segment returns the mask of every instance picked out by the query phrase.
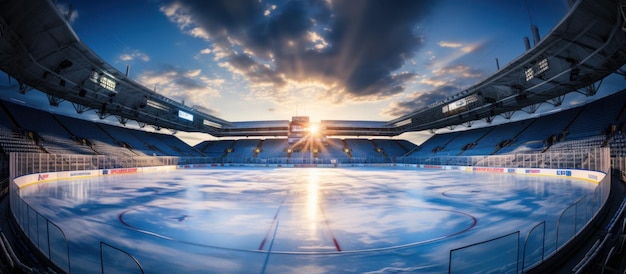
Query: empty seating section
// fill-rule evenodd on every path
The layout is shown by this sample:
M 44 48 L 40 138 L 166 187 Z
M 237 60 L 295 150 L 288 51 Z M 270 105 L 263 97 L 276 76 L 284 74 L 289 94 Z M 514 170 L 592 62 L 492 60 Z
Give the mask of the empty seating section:
M 166 154 L 156 150 L 151 149 L 145 142 L 145 141 L 136 137 L 133 133 L 134 130 L 111 125 L 107 124 L 97 124 L 97 126 L 107 133 L 115 140 L 119 143 L 125 146 L 142 155 L 148 155 L 165 156 Z
M 328 138 L 317 142 L 301 144 L 289 144 L 287 139 L 248 139 L 217 141 L 205 141 L 193 147 L 210 157 L 220 157 L 224 156 L 231 159 L 246 159 L 250 158 L 269 159 L 280 158 L 303 159 L 315 158 L 322 159 L 348 159 L 348 154 L 343 150 L 346 148 L 352 149 L 350 155 L 354 158 L 383 157 L 382 151 L 377 153 L 377 143 L 383 144 L 380 148 L 390 151 L 392 157 L 400 157 L 405 155 L 409 150 L 406 148 L 413 149 L 416 145 L 407 141 L 401 142 L 397 140 L 378 140 L 348 139 L 344 140 L 332 138 Z M 255 149 L 260 147 L 260 151 L 256 154 Z M 226 150 L 231 150 L 231 152 L 225 154 Z M 315 153 L 314 148 L 317 148 L 317 154 Z M 287 149 L 292 149 L 290 154 Z
M 153 132 L 149 132 L 140 130 L 132 130 L 131 134 L 135 136 L 137 139 L 141 140 L 150 151 L 150 155 L 163 156 L 161 155 L 170 156 L 186 156 L 175 150 L 161 141 L 159 136 L 167 134 L 161 134 Z
M 155 138 L 161 141 L 161 143 L 156 142 L 154 143 L 147 141 L 152 139 L 146 139 L 147 143 L 156 146 L 156 148 L 163 152 L 169 156 L 176 156 L 199 157 L 204 157 L 205 155 L 199 151 L 185 143 L 174 135 L 158 133 L 156 132 L 148 132 L 138 131 L 136 132 L 147 138 Z
M 415 144 L 406 140 L 402 139 L 396 139 L 395 142 L 396 143 L 406 149 L 407 153 L 411 152 L 419 147 Z
M 99 154 L 119 156 L 129 157 L 132 156 L 138 156 L 134 153 L 129 149 L 125 148 L 114 140 L 105 132 L 93 122 L 88 121 L 66 116 L 56 115 L 56 118 L 78 138 L 83 142 L 91 145 L 92 149 Z
M 606 140 L 606 136 L 602 135 L 595 135 L 597 136 L 586 137 L 588 138 L 561 142 L 557 143 L 549 148 L 548 151 L 582 151 L 586 149 L 597 147 L 601 147 Z
M 5 112 L 4 109 L 0 109 L 0 146 L 4 153 L 17 152 L 36 153 L 40 153 L 44 152 L 33 140 L 29 138 L 27 134 L 16 127 L 11 120 L 8 113 Z
M 382 154 L 378 153 L 373 143 L 368 140 L 360 139 L 346 139 L 346 144 L 347 142 L 349 149 L 350 147 L 352 157 L 361 158 L 366 158 L 370 156 L 382 157 Z
M 524 150 L 526 148 L 529 150 L 543 150 L 547 140 L 552 136 L 558 141 L 558 137 L 577 114 L 582 109 L 579 107 L 577 108 L 569 109 L 545 116 L 534 118 L 535 121 L 519 135 L 513 143 L 509 146 L 505 147 L 498 152 L 498 154 L 504 154 L 516 151 Z
M 60 137 L 71 138 L 71 133 L 67 132 L 56 120 L 50 113 L 37 109 L 31 108 L 13 103 L 9 102 L 4 102 L 4 104 L 18 124 L 19 127 L 25 130 L 31 130 L 36 132 L 41 135 L 52 135 Z
M 288 155 L 286 151 L 289 146 L 286 139 L 268 139 L 264 140 L 258 157 L 265 158 L 286 158 Z
M 258 146 L 260 139 L 240 139 L 236 140 L 232 148 L 232 152 L 228 153 L 227 158 L 233 158 L 246 159 L 254 157 L 254 149 Z
M 347 154 L 343 151 L 344 147 L 342 140 L 338 139 L 330 138 L 326 138 L 326 140 L 322 142 L 322 144 L 319 148 L 318 158 L 341 159 L 348 158 Z
M 205 140 L 193 146 L 194 149 L 204 154 L 204 152 L 205 148 L 212 144 L 214 141 L 210 140 Z
M 515 128 L 515 123 L 510 125 L 498 125 L 488 134 L 479 140 L 481 131 L 475 131 L 455 132 L 435 135 L 426 141 L 414 152 L 408 157 L 432 156 L 435 150 L 437 155 L 460 155 L 454 152 L 461 152 L 466 149 L 461 155 L 480 155 L 489 154 L 490 146 L 496 146 L 508 136 L 511 136 L 510 143 L 498 150 L 496 154 L 502 154 L 524 152 L 541 152 L 550 145 L 555 146 L 548 151 L 602 146 L 609 137 L 608 145 L 612 147 L 612 154 L 616 155 L 622 153 L 625 141 L 622 133 L 626 128 L 626 91 L 622 91 L 581 107 L 577 107 L 530 119 L 525 123 L 531 123 L 520 133 L 521 128 Z M 616 126 L 616 134 L 611 140 L 607 129 L 612 125 Z M 519 135 L 516 136 L 510 131 L 518 131 Z M 502 127 L 511 127 L 508 131 Z
M 289 158 L 290 159 L 292 160 L 292 163 L 300 163 L 300 160 L 303 160 L 304 163 L 308 162 L 312 162 L 314 158 L 314 154 L 311 151 L 307 150 L 301 150 L 303 151 L 293 152 L 292 152 Z
M 458 136 L 449 142 L 441 151 L 437 152 L 437 155 L 456 156 L 462 153 L 465 149 L 470 148 L 474 145 L 484 136 L 494 128 L 492 127 L 486 127 L 464 131 Z
M 609 144 L 611 151 L 611 156 L 614 157 L 626 157 L 626 133 L 624 132 L 618 132 L 611 140 Z
M 234 141 L 235 140 L 220 140 L 222 141 L 215 140 L 211 140 L 196 145 L 196 149 L 200 150 L 203 153 L 208 157 L 222 157 L 225 153 L 227 149 L 231 146 Z
M 569 132 L 565 140 L 575 140 L 602 134 L 611 124 L 620 123 L 615 119 L 619 119 L 618 115 L 626 101 L 626 93 L 622 92 L 622 93 L 615 94 L 586 105 L 580 114 L 572 123 L 568 129 Z
M 379 140 L 372 140 L 378 147 L 384 151 L 387 156 L 392 157 L 399 157 L 404 156 L 407 152 L 408 154 L 408 150 L 395 140 L 377 139 Z
M 0 139 L 0 145 L 5 153 L 15 152 L 36 153 L 43 153 L 39 146 L 32 140 L 26 137 L 22 132 L 4 127 L 0 127 L 0 136 L 3 136 Z
M 163 155 L 168 156 L 191 156 L 189 152 L 183 150 L 177 147 L 177 143 L 173 143 L 167 136 L 171 136 L 177 139 L 179 139 L 171 135 L 155 132 L 150 132 L 138 130 L 132 132 L 132 134 L 143 142 L 155 155 L 159 156 Z M 200 156 L 194 154 L 193 156 Z
M 68 138 L 59 137 L 52 135 L 41 135 L 42 139 L 40 143 L 48 153 L 53 154 L 72 154 L 93 155 L 97 153 L 89 146 L 82 144 L 75 140 Z
M 192 147 L 173 135 L 128 128 L 54 114 L 4 100 L 0 105 L 0 146 L 3 152 L 29 152 L 59 154 L 101 154 L 117 156 L 138 156 L 149 155 L 166 156 L 228 158 L 233 161 L 256 158 L 261 159 L 283 158 L 300 159 L 316 158 L 321 159 L 359 159 L 376 157 L 381 158 L 447 156 L 463 156 L 570 150 L 576 150 L 610 145 L 613 156 L 626 157 L 626 90 L 585 105 L 558 111 L 525 120 L 475 129 L 436 134 L 418 146 L 406 140 L 352 138 L 348 139 L 326 138 L 309 142 L 304 145 L 289 144 L 284 138 L 269 139 L 208 140 Z
M 527 119 L 527 120 L 512 122 L 505 124 L 501 124 L 493 127 L 493 130 L 489 131 L 489 133 L 479 140 L 474 147 L 469 148 L 462 153 L 463 156 L 480 155 L 491 155 L 509 143 L 534 120 Z
M 462 132 L 450 132 L 448 133 L 438 134 L 434 135 L 423 143 L 412 153 L 407 156 L 411 157 L 420 156 L 425 156 L 430 155 L 437 152 L 446 147 L 446 145 L 459 136 Z
M 35 142 L 42 146 L 48 153 L 57 154 L 86 154 L 90 155 L 95 153 L 90 147 L 82 145 L 72 138 L 72 134 L 65 129 L 50 113 L 40 110 L 31 108 L 10 102 L 3 102 L 4 105 L 14 118 L 20 129 L 28 134 L 27 132 L 31 131 L 31 136 L 36 140 Z

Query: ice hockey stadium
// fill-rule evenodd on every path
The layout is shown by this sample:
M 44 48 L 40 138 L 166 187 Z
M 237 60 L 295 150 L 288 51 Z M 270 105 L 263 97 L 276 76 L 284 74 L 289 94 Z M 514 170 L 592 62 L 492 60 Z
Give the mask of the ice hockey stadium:
M 13 84 L 9 88 L 21 94 L 37 91 L 45 93 L 51 107 L 70 102 L 76 113 L 95 113 L 100 119 L 115 117 L 118 125 L 64 115 L 31 106 L 18 100 L 0 100 L 0 273 L 626 273 L 626 90 L 612 90 L 608 96 L 595 98 L 606 77 L 626 77 L 626 0 L 572 0 L 565 16 L 542 38 L 535 29 L 522 54 L 485 78 L 451 96 L 388 121 L 326 120 L 314 123 L 306 114 L 272 121 L 230 121 L 165 96 L 131 79 L 82 42 L 53 0 L 0 0 L 0 68 Z M 192 146 L 177 137 L 178 132 L 203 133 L 215 137 Z M 419 145 L 397 136 L 418 131 L 433 132 L 427 140 Z M 559 108 L 572 93 L 591 99 L 568 108 Z M 543 105 L 555 110 L 512 120 L 514 113 L 534 114 Z M 506 122 L 491 124 L 498 117 Z M 139 127 L 124 126 L 135 122 Z

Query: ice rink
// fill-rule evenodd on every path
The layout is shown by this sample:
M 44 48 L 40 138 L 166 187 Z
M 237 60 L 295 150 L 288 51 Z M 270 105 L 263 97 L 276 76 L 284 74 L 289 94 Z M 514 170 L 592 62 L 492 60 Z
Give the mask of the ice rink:
M 108 272 L 131 273 L 140 266 L 147 273 L 395 273 L 404 272 L 435 273 L 448 272 L 452 250 L 518 232 L 521 242 L 532 228 L 545 220 L 545 250 L 555 249 L 554 232 L 559 215 L 575 201 L 593 192 L 597 185 L 590 182 L 568 178 L 435 170 L 393 167 L 345 168 L 250 168 L 218 167 L 142 174 L 101 176 L 67 181 L 55 181 L 37 184 L 20 189 L 20 194 L 27 203 L 61 229 L 69 242 L 70 268 L 72 273 Z M 519 258 L 521 250 L 501 250 L 490 255 L 490 260 L 472 260 L 475 269 L 498 260 L 499 256 Z

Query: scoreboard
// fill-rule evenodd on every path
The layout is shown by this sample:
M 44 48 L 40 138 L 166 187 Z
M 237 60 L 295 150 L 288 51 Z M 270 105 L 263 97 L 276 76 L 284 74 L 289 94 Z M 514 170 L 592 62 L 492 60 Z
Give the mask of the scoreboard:
M 294 116 L 291 121 L 289 125 L 288 139 L 289 143 L 294 143 L 300 140 L 300 139 L 308 134 L 310 124 L 310 120 L 308 116 Z

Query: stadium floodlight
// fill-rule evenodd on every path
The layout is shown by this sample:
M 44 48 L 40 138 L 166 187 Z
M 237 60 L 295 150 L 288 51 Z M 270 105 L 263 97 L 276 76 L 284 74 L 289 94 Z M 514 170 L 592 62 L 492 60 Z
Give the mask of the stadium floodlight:
M 193 121 L 194 119 L 194 118 L 193 114 L 187 112 L 181 111 L 183 110 L 178 110 L 178 117 L 182 119 L 188 120 L 189 121 Z
M 112 79 L 114 78 L 110 76 L 103 73 L 99 73 L 95 70 L 91 72 L 90 80 L 95 83 L 99 85 L 99 86 L 112 92 L 117 93 L 116 88 L 117 84 L 118 83 Z

